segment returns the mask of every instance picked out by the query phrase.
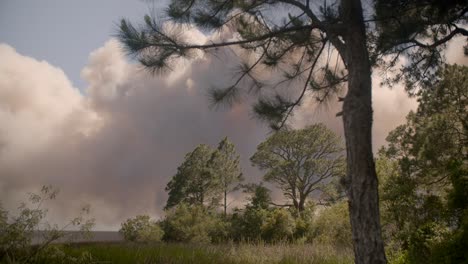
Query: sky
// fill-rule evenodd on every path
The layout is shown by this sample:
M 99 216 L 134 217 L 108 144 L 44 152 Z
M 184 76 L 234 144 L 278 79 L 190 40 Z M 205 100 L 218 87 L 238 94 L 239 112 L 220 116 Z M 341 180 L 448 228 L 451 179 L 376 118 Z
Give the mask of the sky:
M 266 125 L 252 118 L 250 105 L 246 102 L 237 104 L 229 109 L 211 109 L 205 91 L 213 85 L 232 82 L 232 70 L 238 58 L 228 51 L 217 57 L 199 54 L 194 60 L 179 62 L 175 70 L 164 76 L 154 76 L 143 70 L 126 56 L 115 36 L 118 20 L 124 17 L 136 22 L 153 9 L 156 14 L 166 6 L 166 1 L 120 0 L 81 1 L 45 0 L 40 1 L 2 0 L 0 4 L 0 129 L 0 200 L 4 209 L 13 210 L 27 197 L 26 193 L 37 191 L 42 185 L 51 184 L 61 189 L 58 198 L 48 205 L 51 222 L 62 223 L 74 216 L 83 204 L 91 204 L 91 213 L 96 219 L 96 230 L 117 230 L 123 221 L 138 214 L 148 214 L 155 218 L 162 217 L 167 195 L 164 188 L 187 153 L 203 142 L 214 147 L 225 135 L 234 143 L 241 158 L 241 166 L 248 181 L 259 182 L 263 173 L 251 166 L 249 160 L 256 148 L 270 133 Z M 417 107 L 416 101 L 408 97 L 400 86 L 390 89 L 378 86 L 380 76 L 376 72 L 373 77 L 374 135 L 374 151 L 384 144 L 388 132 L 403 122 L 406 114 Z M 309 98 L 296 112 L 291 121 L 292 127 L 301 128 L 315 122 L 323 122 L 338 134 L 343 135 L 341 120 L 334 115 L 340 111 L 338 103 L 317 108 Z M 456 41 L 448 47 L 447 59 L 465 65 L 468 61 L 462 54 L 463 41 Z M 186 33 L 192 41 L 203 42 L 216 37 L 190 28 Z M 241 204 L 241 199 L 235 195 L 230 197 L 234 204 Z

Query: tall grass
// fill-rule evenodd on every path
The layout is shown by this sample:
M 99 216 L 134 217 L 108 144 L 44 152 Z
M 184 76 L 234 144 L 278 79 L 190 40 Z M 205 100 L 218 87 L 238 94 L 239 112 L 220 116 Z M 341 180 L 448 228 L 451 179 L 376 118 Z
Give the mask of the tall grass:
M 353 263 L 352 251 L 348 249 L 336 249 L 334 246 L 306 244 L 302 245 L 286 244 L 277 244 L 273 245 L 265 244 L 234 244 L 212 245 L 178 244 L 169 244 L 161 243 L 159 244 L 146 245 L 132 244 L 87 244 L 62 246 L 66 253 L 78 256 L 84 252 L 89 252 L 97 263 L 111 263 L 115 264 L 134 263 L 140 263 L 144 264 L 157 263 L 177 264 L 182 263 L 200 264 L 210 263 L 241 264 L 274 263 L 291 264 L 295 263 L 300 264 L 304 263 L 329 264 Z

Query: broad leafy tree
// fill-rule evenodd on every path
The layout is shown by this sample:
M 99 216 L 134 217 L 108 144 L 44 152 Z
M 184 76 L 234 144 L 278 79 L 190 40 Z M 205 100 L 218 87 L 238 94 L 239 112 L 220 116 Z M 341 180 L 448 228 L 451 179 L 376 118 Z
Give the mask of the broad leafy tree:
M 168 200 L 165 208 L 168 209 L 180 203 L 202 205 L 206 202 L 210 202 L 210 198 L 216 197 L 219 186 L 219 182 L 213 173 L 209 170 L 209 162 L 215 150 L 204 144 L 200 144 L 191 152 L 186 155 L 184 161 L 178 168 L 176 173 L 166 187 L 166 191 L 168 191 Z
M 228 204 L 227 197 L 229 193 L 238 189 L 240 183 L 243 179 L 241 169 L 239 164 L 240 160 L 239 156 L 236 152 L 234 144 L 225 137 L 218 145 L 217 149 L 212 155 L 209 165 L 212 170 L 211 172 L 214 173 L 214 177 L 219 181 L 219 186 L 223 200 L 223 205 L 224 213 L 226 216 Z
M 307 127 L 301 130 L 283 130 L 276 133 L 271 136 L 264 142 L 259 145 L 256 152 L 251 158 L 252 164 L 267 172 L 264 176 L 264 180 L 274 183 L 282 190 L 284 195 L 291 201 L 293 206 L 299 211 L 303 211 L 307 198 L 315 191 L 319 191 L 334 177 L 339 177 L 344 175 L 345 171 L 344 165 L 343 150 L 341 139 L 337 136 L 323 124 L 315 124 Z
M 443 60 L 439 55 L 446 42 L 458 35 L 468 35 L 461 26 L 466 24 L 466 4 L 464 0 L 443 1 L 439 0 L 409 1 L 396 1 L 375 0 L 375 14 L 370 6 L 367 11 L 371 16 L 365 18 L 361 0 L 324 1 L 319 4 L 309 0 L 171 0 L 167 10 L 168 17 L 177 25 L 189 23 L 205 30 L 229 29 L 237 34 L 235 39 L 222 39 L 204 44 L 194 44 L 186 42 L 179 30 L 158 24 L 156 19 L 146 16 L 143 28 L 135 28 L 129 21 L 121 20 L 119 37 L 130 53 L 134 54 L 143 65 L 155 73 L 170 69 L 176 58 L 189 57 L 194 50 L 211 51 L 221 47 L 236 46 L 251 54 L 253 59 L 242 64 L 240 74 L 233 83 L 211 91 L 214 101 L 233 101 L 238 98 L 240 86 L 247 87 L 249 91 L 264 87 L 265 83 L 255 77 L 255 71 L 282 70 L 282 79 L 276 81 L 269 96 L 260 96 L 254 109 L 259 116 L 271 122 L 274 128 L 283 127 L 287 119 L 306 96 L 315 96 L 318 101 L 329 99 L 341 86 L 342 82 L 347 82 L 347 92 L 343 100 L 343 111 L 338 114 L 343 116 L 347 153 L 347 192 L 350 203 L 350 214 L 356 263 L 386 263 L 380 229 L 378 199 L 378 187 L 371 142 L 372 123 L 371 84 L 371 68 L 375 62 L 386 64 L 382 56 L 406 56 L 408 60 L 401 72 L 409 83 L 416 83 L 420 80 L 429 80 Z M 331 50 L 338 52 L 338 60 L 333 64 L 330 55 Z M 285 19 L 275 19 L 281 11 L 289 14 Z M 285 93 L 276 92 L 278 87 L 290 91 Z M 251 85 L 242 85 L 244 80 Z M 389 67 L 396 65 L 390 61 Z

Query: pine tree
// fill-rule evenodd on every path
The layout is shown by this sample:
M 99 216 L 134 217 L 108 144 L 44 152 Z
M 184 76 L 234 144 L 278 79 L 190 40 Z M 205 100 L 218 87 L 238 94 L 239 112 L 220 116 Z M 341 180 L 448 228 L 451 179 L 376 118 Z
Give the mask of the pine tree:
M 347 189 L 356 263 L 387 263 L 381 235 L 378 199 L 378 187 L 371 142 L 372 134 L 371 70 L 375 63 L 385 64 L 384 55 L 407 56 L 409 62 L 398 77 L 416 83 L 420 80 L 429 80 L 442 61 L 442 57 L 437 57 L 446 42 L 458 35 L 468 36 L 468 32 L 459 25 L 467 25 L 466 1 L 451 0 L 449 5 L 443 5 L 446 1 L 437 0 L 411 1 L 391 0 L 376 0 L 375 16 L 365 19 L 361 0 L 324 1 L 322 6 L 311 5 L 311 0 L 171 0 L 167 12 L 168 17 L 177 24 L 189 23 L 205 30 L 229 28 L 239 35 L 239 39 L 201 44 L 192 44 L 185 41 L 182 34 L 176 30 L 165 29 L 149 16 L 145 16 L 145 25 L 138 29 L 126 20 L 121 20 L 119 37 L 130 53 L 135 54 L 142 65 L 154 72 L 165 72 L 177 58 L 190 56 L 194 50 L 207 51 L 229 46 L 237 46 L 252 55 L 255 61 L 242 63 L 240 74 L 231 85 L 210 91 L 214 102 L 234 102 L 239 96 L 241 81 L 250 81 L 250 85 L 243 85 L 251 91 L 266 86 L 254 76 L 260 67 L 265 70 L 283 70 L 283 79 L 272 85 L 276 88 L 301 87 L 300 92 L 280 93 L 260 97 L 253 108 L 259 117 L 269 121 L 275 130 L 284 127 L 287 119 L 306 96 L 314 96 L 320 103 L 330 98 L 347 82 L 347 95 L 340 99 L 343 103 L 343 111 L 337 114 L 343 117 L 347 154 Z M 281 10 L 290 14 L 282 24 L 275 23 L 274 17 Z M 395 28 L 415 29 L 395 39 L 392 32 Z M 339 58 L 336 64 L 329 61 L 330 53 L 333 49 L 337 51 Z M 386 39 L 396 40 L 384 45 Z M 421 39 L 428 39 L 433 42 L 425 43 Z M 435 11 L 438 16 L 427 16 Z M 393 59 L 389 67 L 396 65 Z

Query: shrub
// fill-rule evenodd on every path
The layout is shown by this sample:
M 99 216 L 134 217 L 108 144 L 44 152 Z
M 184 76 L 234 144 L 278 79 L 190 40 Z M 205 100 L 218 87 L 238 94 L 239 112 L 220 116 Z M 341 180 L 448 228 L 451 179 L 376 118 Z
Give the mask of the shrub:
M 313 231 L 313 224 L 314 216 L 316 208 L 314 202 L 307 202 L 304 210 L 300 212 L 296 210 L 292 210 L 291 213 L 295 220 L 295 224 L 294 239 L 303 242 L 307 242 L 311 238 Z
M 293 234 L 295 230 L 295 220 L 287 210 L 283 209 L 275 209 L 267 216 L 261 228 L 262 234 L 262 238 L 267 242 L 275 242 L 287 240 L 291 240 Z
M 349 214 L 346 202 L 341 202 L 328 207 L 323 209 L 313 223 L 314 229 L 312 236 L 312 240 L 317 242 L 346 247 L 352 247 L 352 238 Z
M 287 209 L 271 209 L 269 210 L 251 207 L 247 207 L 243 213 L 240 211 L 235 212 L 230 220 L 231 226 L 230 236 L 233 240 L 237 241 L 258 242 L 262 241 L 267 242 L 276 242 L 280 241 L 291 240 L 296 237 L 296 232 L 301 234 L 308 232 L 303 230 L 297 231 L 297 223 L 298 219 L 294 218 L 292 214 Z M 309 229 L 309 225 L 303 217 L 301 228 Z M 302 235 L 298 235 L 298 238 L 302 238 Z
M 163 231 L 157 222 L 151 220 L 148 215 L 139 215 L 134 218 L 126 220 L 121 226 L 121 228 L 119 231 L 124 237 L 125 240 L 135 242 L 159 242 L 163 236 Z
M 94 220 L 85 216 L 89 214 L 89 206 L 83 207 L 80 215 L 71 220 L 63 228 L 58 228 L 56 225 L 52 226 L 44 220 L 47 214 L 47 210 L 41 207 L 45 201 L 55 199 L 59 191 L 51 186 L 43 186 L 39 194 L 30 193 L 28 201 L 31 208 L 26 203 L 22 203 L 19 207 L 19 211 L 16 216 L 12 216 L 0 206 L 0 263 L 30 263 L 41 262 L 46 263 L 59 260 L 63 263 L 86 263 L 91 259 L 87 256 L 82 258 L 73 258 L 68 256 L 59 249 L 49 245 L 53 242 L 66 236 L 65 228 L 73 227 L 80 230 L 82 235 L 88 235 L 90 230 L 94 224 Z M 32 240 L 34 233 L 41 228 L 42 240 L 37 244 L 32 246 Z
M 164 240 L 168 241 L 202 243 L 208 243 L 213 241 L 213 235 L 219 233 L 220 223 L 219 224 L 220 219 L 206 208 L 200 205 L 193 205 L 182 204 L 170 209 L 167 213 L 167 215 L 162 224 L 164 232 Z
M 262 238 L 262 227 L 264 224 L 270 213 L 267 209 L 260 209 L 252 207 L 247 207 L 243 213 L 240 211 L 234 213 L 231 219 L 231 238 L 236 241 L 240 241 L 259 242 Z

